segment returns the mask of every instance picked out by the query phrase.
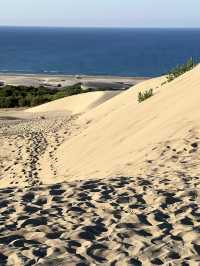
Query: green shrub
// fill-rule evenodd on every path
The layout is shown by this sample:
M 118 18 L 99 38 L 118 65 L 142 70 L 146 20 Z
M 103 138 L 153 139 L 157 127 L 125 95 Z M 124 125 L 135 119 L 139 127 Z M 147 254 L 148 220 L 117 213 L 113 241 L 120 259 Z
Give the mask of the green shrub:
M 193 59 L 194 58 L 190 58 L 186 63 L 182 65 L 178 65 L 167 74 L 167 81 L 170 82 L 174 80 L 176 78 L 188 71 L 192 69 L 196 66 L 196 64 Z
M 41 86 L 37 88 L 34 87 L 16 86 L 7 85 L 3 87 L 0 87 L 0 108 L 24 107 L 30 107 L 38 105 L 54 100 L 73 95 L 87 92 L 90 90 L 83 90 L 80 83 L 70 86 L 63 88 L 54 88 L 54 89 Z
M 138 102 L 140 103 L 149 98 L 153 96 L 153 89 L 148 89 L 150 90 L 146 90 L 143 92 L 139 92 L 138 95 Z

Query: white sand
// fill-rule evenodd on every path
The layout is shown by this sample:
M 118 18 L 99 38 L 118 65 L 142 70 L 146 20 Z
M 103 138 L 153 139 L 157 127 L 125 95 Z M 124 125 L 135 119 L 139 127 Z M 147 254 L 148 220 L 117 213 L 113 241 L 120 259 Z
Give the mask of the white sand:
M 110 99 L 110 95 L 99 93 L 88 93 L 59 100 L 22 112 L 5 113 L 6 119 L 0 121 L 0 176 L 0 209 L 0 265 L 61 265 L 65 266 L 86 265 L 124 266 L 137 265 L 192 265 L 196 266 L 200 264 L 200 170 L 199 166 L 200 150 L 200 110 L 199 106 L 200 90 L 200 65 L 196 68 L 173 81 L 162 86 L 165 77 L 148 80 Z M 153 88 L 155 95 L 142 103 L 137 102 L 138 91 Z M 9 116 L 16 118 L 9 121 Z
M 200 92 L 200 66 L 197 66 L 195 69 L 178 78 L 171 83 L 161 86 L 164 78 L 150 80 L 132 88 L 107 102 L 84 114 L 80 119 L 83 124 L 88 122 L 88 127 L 75 137 L 64 143 L 59 149 L 57 155 L 59 159 L 58 165 L 59 173 L 59 177 L 63 176 L 65 180 L 69 178 L 84 178 L 90 176 L 95 177 L 112 176 L 116 174 L 123 175 L 132 175 L 136 170 L 145 160 L 145 156 L 147 152 L 150 158 L 150 149 L 161 142 L 180 140 L 187 136 L 190 130 L 199 131 L 200 118 L 199 103 L 198 99 Z M 137 101 L 137 96 L 139 90 L 153 88 L 156 94 L 151 98 L 140 104 Z
M 80 95 L 71 96 L 56 100 L 52 102 L 48 103 L 28 109 L 24 112 L 34 113 L 49 112 L 64 111 L 72 114 L 76 114 L 83 113 L 101 104 L 102 103 L 120 93 L 118 92 L 111 91 L 105 92 L 101 91 L 97 91 L 97 92 L 78 94 Z
M 3 81 L 5 84 L 10 85 L 19 86 L 17 85 L 32 86 L 38 87 L 36 86 L 44 85 L 50 87 L 56 87 L 59 85 L 64 86 L 70 86 L 81 82 L 85 88 L 91 87 L 89 88 L 105 88 L 103 87 L 118 89 L 123 89 L 129 87 L 142 81 L 148 78 L 140 77 L 131 77 L 109 76 L 92 76 L 82 75 L 78 76 L 74 75 L 56 75 L 28 74 L 24 75 L 20 74 L 19 75 L 9 74 L 0 74 L 0 81 Z

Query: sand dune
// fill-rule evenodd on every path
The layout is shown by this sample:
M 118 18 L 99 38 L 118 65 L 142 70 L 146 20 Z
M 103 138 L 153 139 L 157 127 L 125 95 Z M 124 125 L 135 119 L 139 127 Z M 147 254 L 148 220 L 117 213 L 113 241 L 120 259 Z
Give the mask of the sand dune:
M 199 167 L 200 149 L 200 110 L 199 106 L 200 90 L 200 65 L 170 83 L 160 85 L 165 81 L 165 77 L 148 80 L 108 100 L 109 96 L 103 93 L 82 94 L 53 102 L 28 110 L 23 114 L 15 113 L 6 115 L 0 119 L 0 179 L 0 265 L 16 266 L 33 265 L 61 265 L 65 266 L 98 265 L 110 266 L 151 265 L 200 265 L 200 191 L 200 171 Z M 138 91 L 154 88 L 154 96 L 140 104 L 137 101 Z
M 85 114 L 80 118 L 82 123 L 87 123 L 88 127 L 77 136 L 67 141 L 59 148 L 58 153 L 59 163 L 58 161 L 59 175 L 65 178 L 94 176 L 93 177 L 111 176 L 116 174 L 123 175 L 131 175 L 143 162 L 147 153 L 150 155 L 150 150 L 157 144 L 161 142 L 170 141 L 181 139 L 187 136 L 189 131 L 199 129 L 200 119 L 199 103 L 198 99 L 200 94 L 200 66 L 197 66 L 195 69 L 178 78 L 172 82 L 161 86 L 163 78 L 153 79 L 140 84 L 119 95 L 91 111 Z M 141 104 L 137 103 L 137 95 L 139 91 L 146 88 L 155 88 L 155 95 Z
M 26 110 L 26 112 L 34 113 L 47 112 L 63 111 L 68 112 L 72 114 L 76 114 L 86 112 L 86 111 L 95 107 L 107 100 L 108 100 L 121 92 L 117 91 L 105 91 L 107 92 L 100 91 L 96 91 L 98 92 L 86 93 L 85 93 L 56 100 L 55 101 L 31 108 Z

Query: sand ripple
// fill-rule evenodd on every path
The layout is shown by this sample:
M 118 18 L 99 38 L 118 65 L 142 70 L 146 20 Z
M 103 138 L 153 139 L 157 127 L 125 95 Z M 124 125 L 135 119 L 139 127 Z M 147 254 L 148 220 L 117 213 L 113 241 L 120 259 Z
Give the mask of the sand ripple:
M 199 177 L 194 180 L 188 177 L 187 184 L 181 176 L 179 181 L 185 183 L 184 189 L 177 187 L 173 189 L 160 189 L 155 176 L 147 179 L 140 177 L 117 177 L 115 178 L 72 182 L 46 186 L 40 185 L 23 189 L 17 188 L 0 189 L 0 265 L 106 265 L 200 265 L 200 236 Z

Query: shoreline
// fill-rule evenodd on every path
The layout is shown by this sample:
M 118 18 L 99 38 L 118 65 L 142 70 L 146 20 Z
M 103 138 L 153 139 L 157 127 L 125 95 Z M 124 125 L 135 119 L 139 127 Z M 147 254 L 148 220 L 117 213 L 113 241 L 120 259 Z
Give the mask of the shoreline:
M 77 77 L 86 78 L 105 78 L 121 79 L 119 78 L 126 79 L 146 79 L 155 78 L 152 76 L 131 76 L 115 75 L 97 74 L 96 75 L 84 74 L 61 74 L 39 73 L 26 73 L 8 72 L 1 72 L 0 70 L 0 76 L 17 76 L 17 77 L 21 76 L 32 77 L 60 77 L 73 78 L 79 76 Z
M 31 86 L 35 87 L 44 86 L 52 88 L 72 86 L 78 83 L 82 84 L 83 88 L 87 89 L 88 88 L 95 89 L 112 89 L 121 90 L 126 89 L 150 78 L 151 77 L 132 77 L 114 76 L 98 75 L 100 76 L 84 75 L 61 75 L 51 74 L 53 75 L 47 74 L 24 74 L 0 73 L 0 80 L 4 85 L 23 86 L 27 86 L 27 87 Z

